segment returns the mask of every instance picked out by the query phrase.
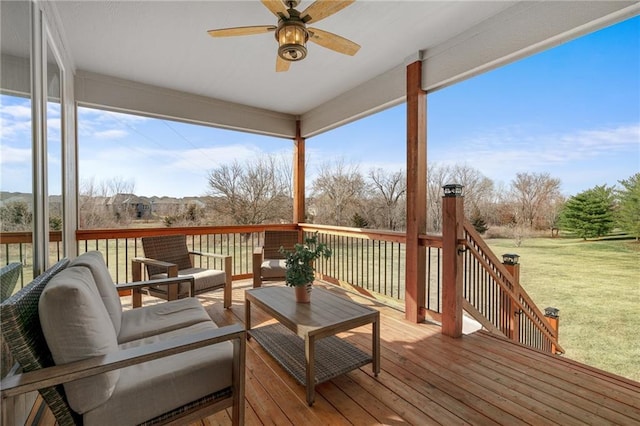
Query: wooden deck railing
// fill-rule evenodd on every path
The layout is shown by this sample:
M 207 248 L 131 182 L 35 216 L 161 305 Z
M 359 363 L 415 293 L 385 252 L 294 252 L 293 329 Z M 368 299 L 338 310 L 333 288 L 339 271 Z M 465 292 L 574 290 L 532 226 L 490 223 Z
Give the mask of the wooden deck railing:
M 251 277 L 252 271 L 252 255 L 254 247 L 259 247 L 262 243 L 264 229 L 297 229 L 294 224 L 287 225 L 267 225 L 199 227 L 156 228 L 140 229 L 80 230 L 76 233 L 79 253 L 94 250 L 102 252 L 112 275 L 117 282 L 124 282 L 132 280 L 131 269 L 131 258 L 144 255 L 141 242 L 141 238 L 148 236 L 179 234 L 187 234 L 187 244 L 190 250 L 219 253 L 233 256 L 233 279 L 242 279 Z M 210 258 L 203 258 L 204 264 L 195 264 L 199 267 L 223 267 Z
M 285 224 L 277 225 L 222 226 L 210 227 L 110 229 L 102 230 L 77 230 L 76 235 L 79 253 L 95 250 L 102 252 L 111 274 L 116 282 L 131 282 L 131 258 L 143 255 L 141 237 L 174 234 L 186 234 L 191 249 L 232 255 L 233 259 L 233 279 L 249 278 L 252 273 L 252 253 L 254 248 L 261 245 L 264 229 L 300 229 L 307 235 L 318 231 L 321 240 L 333 251 L 333 257 L 316 263 L 316 269 L 322 279 L 357 291 L 403 309 L 405 298 L 405 265 L 406 237 L 404 233 L 308 224 Z M 464 254 L 464 309 L 488 330 L 505 335 L 527 345 L 547 351 L 563 351 L 557 341 L 557 335 L 527 294 L 515 282 L 512 276 L 491 251 L 468 221 L 464 228 L 466 250 Z M 437 318 L 442 312 L 442 236 L 420 235 L 420 243 L 427 250 L 425 309 Z M 31 233 L 0 233 L 0 254 L 6 263 L 20 260 L 25 266 L 21 284 L 31 281 Z M 50 260 L 57 261 L 62 255 L 58 237 L 51 235 Z M 205 263 L 205 267 L 217 265 Z
M 464 234 L 466 249 L 463 255 L 463 280 L 464 306 L 466 311 L 491 332 L 503 335 L 526 345 L 548 352 L 564 352 L 558 341 L 558 335 L 518 282 L 486 244 L 470 222 L 464 221 Z
M 406 234 L 399 232 L 304 224 L 300 226 L 307 236 L 318 231 L 320 241 L 328 245 L 334 254 L 329 258 L 317 262 L 316 269 L 322 279 L 357 291 L 362 294 L 381 299 L 393 305 L 403 305 L 405 298 L 405 266 Z M 441 236 L 425 236 L 421 237 L 421 243 L 427 247 L 426 308 L 438 314 L 441 312 Z

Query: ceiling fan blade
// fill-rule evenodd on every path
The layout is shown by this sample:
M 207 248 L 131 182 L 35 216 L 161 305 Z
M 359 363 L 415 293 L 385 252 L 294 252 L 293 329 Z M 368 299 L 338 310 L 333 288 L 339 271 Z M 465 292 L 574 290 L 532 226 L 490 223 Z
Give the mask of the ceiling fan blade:
M 338 35 L 325 31 L 314 28 L 308 28 L 309 33 L 310 35 L 309 40 L 319 45 L 343 54 L 352 56 L 356 54 L 360 48 L 360 45 L 352 41 Z
M 264 26 L 255 26 L 237 27 L 220 29 L 210 30 L 207 33 L 213 37 L 224 37 L 235 36 L 250 35 L 266 33 L 271 31 L 275 31 L 277 27 L 272 25 L 266 25 Z
M 288 71 L 290 66 L 291 62 L 283 59 L 278 55 L 277 57 L 276 66 L 276 72 L 284 72 Z
M 300 15 L 305 23 L 318 22 L 318 21 L 338 12 L 353 3 L 356 0 L 317 0 L 303 11 Z
M 262 2 L 276 17 L 281 18 L 282 14 L 285 18 L 289 18 L 290 16 L 286 7 L 282 0 L 262 0 Z

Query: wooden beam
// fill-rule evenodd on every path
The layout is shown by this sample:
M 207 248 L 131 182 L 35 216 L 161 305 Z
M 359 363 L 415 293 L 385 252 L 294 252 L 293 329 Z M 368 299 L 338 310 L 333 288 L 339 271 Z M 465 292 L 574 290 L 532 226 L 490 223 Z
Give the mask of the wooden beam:
M 293 223 L 305 223 L 305 142 L 305 138 L 301 138 L 300 123 L 299 119 L 296 123 L 296 136 L 294 139 L 294 148 L 293 171 L 294 175 L 293 180 Z
M 420 245 L 420 234 L 426 234 L 426 190 L 427 174 L 426 107 L 426 92 L 421 89 L 422 71 L 422 61 L 417 61 L 407 66 L 407 173 L 407 205 L 406 268 L 406 283 L 405 316 L 407 320 L 414 322 L 422 322 L 425 318 L 421 308 L 425 306 L 426 272 L 426 248 Z

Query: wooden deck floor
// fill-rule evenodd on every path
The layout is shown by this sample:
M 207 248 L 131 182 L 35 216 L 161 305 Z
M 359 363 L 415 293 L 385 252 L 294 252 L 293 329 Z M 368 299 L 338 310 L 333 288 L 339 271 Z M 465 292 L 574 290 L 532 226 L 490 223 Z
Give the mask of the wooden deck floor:
M 330 425 L 461 424 L 604 425 L 608 424 L 625 425 L 640 424 L 640 384 L 564 358 L 540 353 L 480 331 L 456 340 L 441 335 L 439 326 L 431 324 L 412 324 L 404 320 L 402 313 L 333 287 L 340 293 L 361 303 L 374 306 L 381 311 L 381 374 L 375 378 L 369 365 L 317 386 L 315 404 L 308 408 L 304 388 L 289 375 L 252 339 L 247 346 L 246 397 L 246 425 Z M 249 281 L 234 283 L 233 307 L 223 311 L 220 291 L 205 295 L 200 298 L 217 324 L 244 323 L 244 290 L 251 287 Z M 370 325 L 339 335 L 364 350 L 370 351 Z M 193 425 L 230 424 L 229 412 L 220 412 Z M 252 311 L 254 324 L 271 320 L 256 308 Z

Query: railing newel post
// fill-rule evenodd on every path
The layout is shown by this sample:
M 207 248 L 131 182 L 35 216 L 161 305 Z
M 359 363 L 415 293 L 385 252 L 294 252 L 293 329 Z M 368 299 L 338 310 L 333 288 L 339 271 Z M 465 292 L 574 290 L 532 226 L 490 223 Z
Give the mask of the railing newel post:
M 544 311 L 544 315 L 549 323 L 550 327 L 555 331 L 556 337 L 556 341 L 559 341 L 559 309 L 552 307 L 547 307 Z M 551 354 L 557 354 L 557 349 L 556 345 L 552 341 L 551 346 Z
M 444 194 L 442 201 L 442 235 L 442 334 L 456 338 L 462 336 L 463 326 L 463 257 L 464 251 L 460 252 L 462 242 L 464 238 L 464 205 L 462 191 L 462 185 L 453 184 L 443 186 Z
M 508 315 L 509 321 L 507 332 L 508 337 L 512 340 L 518 342 L 520 338 L 519 327 L 520 319 L 519 317 L 521 313 L 516 303 L 512 302 L 508 294 L 506 292 L 502 299 L 502 304 L 501 309 Z M 520 296 L 520 282 L 519 284 L 520 272 L 519 255 L 515 254 L 503 254 L 503 264 L 507 270 L 513 277 L 512 289 L 515 300 L 519 300 Z

